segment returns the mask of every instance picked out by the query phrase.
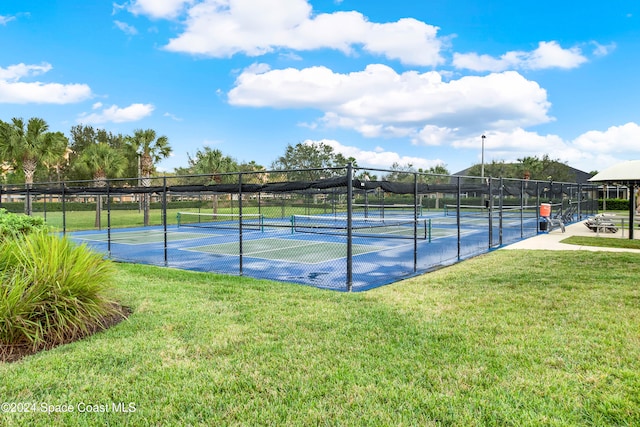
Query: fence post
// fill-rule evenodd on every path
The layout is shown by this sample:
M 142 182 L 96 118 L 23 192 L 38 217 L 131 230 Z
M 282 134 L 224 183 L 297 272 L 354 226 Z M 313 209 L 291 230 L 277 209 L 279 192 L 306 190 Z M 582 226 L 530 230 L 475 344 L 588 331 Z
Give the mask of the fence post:
M 414 237 L 413 241 L 414 243 L 414 262 L 413 273 L 417 272 L 418 256 L 418 222 L 417 224 L 419 213 L 418 205 L 419 201 L 418 180 L 418 173 L 414 171 L 414 222 L 413 226 L 414 230 Z
M 576 211 L 577 217 L 577 221 L 580 221 L 582 218 L 582 184 L 578 182 L 577 197 L 577 213 Z
M 353 194 L 353 167 L 352 163 L 348 163 L 347 168 L 347 270 L 346 287 L 348 292 L 352 292 L 353 278 L 353 256 L 352 249 L 353 251 L 352 242 L 352 214 L 353 204 L 352 200 Z
M 456 207 L 456 214 L 457 236 L 457 257 L 459 261 L 461 257 L 461 221 L 460 217 L 461 213 L 460 209 L 461 201 L 461 177 L 457 176 Z
M 63 235 L 66 235 L 66 204 L 65 185 L 63 182 L 62 186 L 62 190 L 61 194 L 62 200 L 62 221 Z
M 500 187 L 499 194 L 499 246 L 502 246 L 503 242 L 503 230 L 504 198 L 504 184 L 503 177 L 500 177 L 499 182 Z
M 110 193 L 110 189 L 109 180 L 106 180 L 106 187 L 107 209 L 107 246 L 108 257 L 111 258 L 111 212 Z M 102 196 L 98 195 L 98 196 L 99 199 Z M 101 212 L 98 214 L 101 215 Z
M 521 186 L 520 191 L 520 233 L 521 231 L 520 238 L 523 239 L 524 237 L 524 213 L 525 205 L 524 201 L 525 195 L 525 180 L 521 180 L 520 182 Z
M 241 171 L 238 175 L 238 200 L 239 222 L 239 275 L 242 276 L 243 274 L 243 214 L 242 191 L 242 175 Z M 231 199 L 233 197 L 231 194 Z
M 493 204 L 493 180 L 490 176 L 488 179 L 488 187 L 489 195 L 487 208 L 489 213 L 488 222 L 488 247 L 490 250 L 493 245 L 493 220 L 492 216 Z
M 26 215 L 31 216 L 32 214 L 31 201 L 31 197 L 30 184 L 28 184 L 26 190 L 25 209 L 25 211 Z
M 541 203 L 540 196 L 540 183 L 538 180 L 536 183 L 536 234 L 540 234 L 541 230 L 540 229 L 540 201 Z
M 162 218 L 163 228 L 164 250 L 164 266 L 167 267 L 168 265 L 168 246 L 167 223 L 167 185 L 166 176 L 163 176 L 163 182 L 162 205 L 162 214 L 161 212 Z
M 636 206 L 635 199 L 635 186 L 630 184 L 629 183 L 628 189 L 629 187 L 629 239 L 632 240 L 634 239 L 634 218 Z

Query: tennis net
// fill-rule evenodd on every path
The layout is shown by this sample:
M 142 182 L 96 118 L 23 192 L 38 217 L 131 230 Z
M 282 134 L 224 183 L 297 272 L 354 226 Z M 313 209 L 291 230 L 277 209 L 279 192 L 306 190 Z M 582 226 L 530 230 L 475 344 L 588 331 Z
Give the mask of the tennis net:
M 221 229 L 239 229 L 241 225 L 243 229 L 263 231 L 264 218 L 262 214 L 239 214 L 217 213 L 185 212 L 177 212 L 177 223 L 178 227 L 195 227 Z
M 430 219 L 421 219 L 417 220 L 404 218 L 354 218 L 351 222 L 351 232 L 353 236 L 360 237 L 389 238 L 411 239 L 415 238 L 425 240 L 429 238 L 430 230 Z M 347 235 L 349 228 L 349 224 L 347 218 L 343 216 L 292 215 L 291 220 L 292 232 L 305 233 Z
M 458 211 L 461 218 L 462 217 L 488 217 L 491 211 L 495 216 L 510 217 L 514 218 L 515 217 L 536 215 L 536 206 L 520 206 L 506 205 L 501 207 L 495 206 L 491 208 L 479 205 L 460 205 L 459 210 L 456 204 L 448 204 L 444 206 L 444 212 L 445 216 L 458 216 Z
M 368 217 L 380 217 L 382 218 L 391 216 L 400 217 L 406 217 L 408 218 L 413 217 L 417 212 L 417 216 L 422 216 L 422 206 L 417 206 L 409 204 L 359 204 L 355 203 L 352 205 L 353 213 L 356 215 Z

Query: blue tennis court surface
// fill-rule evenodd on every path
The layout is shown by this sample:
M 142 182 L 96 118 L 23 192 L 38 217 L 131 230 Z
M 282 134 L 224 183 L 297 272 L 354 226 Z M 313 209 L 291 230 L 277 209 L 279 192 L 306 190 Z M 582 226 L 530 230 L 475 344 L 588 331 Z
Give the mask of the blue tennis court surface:
M 541 182 L 526 173 L 525 179 L 516 178 L 433 174 L 401 168 L 392 170 L 360 168 L 348 162 L 344 165 L 330 168 L 254 170 L 230 173 L 119 178 L 92 182 L 84 181 L 47 182 L 30 185 L 2 185 L 2 195 L 13 208 L 42 215 L 49 226 L 103 254 L 111 260 L 298 283 L 331 290 L 362 291 L 437 269 L 547 231 L 545 218 L 570 224 L 598 211 L 599 186 L 580 182 L 558 182 L 551 179 L 555 166 L 542 174 L 549 178 Z
M 72 239 L 83 243 L 117 261 L 141 263 L 193 270 L 246 276 L 306 284 L 329 289 L 344 290 L 347 279 L 347 233 L 334 225 L 332 218 L 315 218 L 313 224 L 292 224 L 291 218 L 272 219 L 257 226 L 250 226 L 240 234 L 236 223 L 216 224 L 209 229 L 206 223 L 195 226 L 150 227 L 67 233 Z M 461 227 L 456 218 L 439 215 L 422 218 L 415 227 L 402 225 L 395 220 L 382 227 L 376 225 L 375 235 L 366 225 L 356 223 L 350 249 L 352 253 L 352 290 L 359 291 L 393 282 L 488 250 L 487 243 L 488 228 L 486 218 L 467 218 Z M 522 239 L 522 220 L 510 220 L 514 222 L 513 236 L 509 236 L 509 221 L 502 223 L 503 239 Z M 535 235 L 535 220 L 531 225 Z

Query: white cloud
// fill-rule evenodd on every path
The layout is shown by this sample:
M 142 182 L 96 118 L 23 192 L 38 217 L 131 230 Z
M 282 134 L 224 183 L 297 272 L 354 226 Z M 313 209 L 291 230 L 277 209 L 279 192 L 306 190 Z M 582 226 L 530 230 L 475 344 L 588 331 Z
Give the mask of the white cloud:
M 311 6 L 307 0 L 262 0 L 258 2 L 251 0 L 204 0 L 192 5 L 183 1 L 169 2 L 173 7 L 166 7 L 174 11 L 189 5 L 184 32 L 168 42 L 167 50 L 214 57 L 229 57 L 239 53 L 251 56 L 257 56 L 277 50 L 286 49 L 301 51 L 320 49 L 334 49 L 349 54 L 360 47 L 370 53 L 401 61 L 406 64 L 433 66 L 443 62 L 440 52 L 443 43 L 437 36 L 438 28 L 412 18 L 408 18 L 389 23 L 373 23 L 356 11 L 313 15 Z M 168 17 L 176 14 L 159 11 L 151 7 L 152 0 L 144 1 L 138 0 L 133 10 L 156 17 Z
M 174 18 L 180 14 L 187 5 L 193 3 L 193 0 L 132 0 L 129 9 L 132 13 L 147 15 L 155 19 L 167 19 Z
M 640 158 L 640 125 L 632 122 L 619 126 L 613 126 L 604 131 L 591 130 L 571 140 L 566 140 L 559 136 L 552 134 L 542 135 L 519 128 L 508 131 L 499 131 L 487 132 L 485 142 L 485 162 L 498 161 L 513 162 L 528 156 L 536 156 L 541 159 L 544 155 L 548 155 L 553 159 L 558 159 L 584 171 L 601 170 L 616 163 L 633 158 Z M 481 140 L 479 135 L 458 139 L 452 143 L 452 147 L 458 150 L 475 150 L 478 163 L 481 157 Z
M 368 137 L 393 136 L 410 136 L 416 144 L 439 144 L 449 135 L 480 129 L 509 129 L 543 123 L 553 120 L 546 114 L 550 106 L 544 89 L 515 72 L 507 72 L 485 76 L 469 76 L 447 82 L 435 71 L 420 73 L 412 71 L 399 74 L 386 65 L 372 64 L 362 71 L 345 74 L 336 73 L 325 67 L 312 67 L 299 70 L 293 68 L 274 70 L 254 66 L 238 75 L 234 88 L 227 94 L 230 104 L 240 106 L 285 108 L 314 108 L 325 112 L 320 121 L 330 127 L 351 128 Z
M 22 63 L 14 65 L 11 65 L 6 68 L 0 67 L 0 80 L 9 81 L 17 81 L 25 77 L 38 75 L 43 74 L 51 70 L 52 66 L 47 63 L 43 63 L 39 65 L 29 65 Z
M 573 141 L 573 144 L 582 151 L 593 153 L 595 155 L 605 153 L 630 154 L 635 157 L 640 157 L 640 126 L 632 121 L 623 125 L 610 127 L 605 131 L 592 130 L 581 135 Z
M 106 108 L 99 112 L 90 114 L 84 113 L 80 115 L 76 121 L 79 123 L 90 124 L 98 124 L 110 122 L 117 123 L 138 121 L 150 115 L 154 111 L 154 106 L 150 104 L 144 104 L 136 103 L 127 107 L 121 108 L 116 105 Z M 101 104 L 98 108 L 102 108 Z
M 498 72 L 508 70 L 535 70 L 551 68 L 558 68 L 569 69 L 578 67 L 587 61 L 580 48 L 576 47 L 567 49 L 563 48 L 555 41 L 549 42 L 540 42 L 537 49 L 528 52 L 524 51 L 510 51 L 497 58 L 487 55 L 480 55 L 476 53 L 455 53 L 453 59 L 453 65 L 458 68 L 476 71 L 485 71 Z
M 128 35 L 134 35 L 138 34 L 138 32 L 136 28 L 126 23 L 121 21 L 115 20 L 114 23 L 118 29 L 119 29 L 123 32 Z
M 162 115 L 165 117 L 167 117 L 175 121 L 181 122 L 183 119 L 173 114 L 166 112 Z
M 593 41 L 591 43 L 594 47 L 593 51 L 593 55 L 598 56 L 605 56 L 609 54 L 614 50 L 615 50 L 617 46 L 616 43 L 612 43 L 605 45 L 603 45 L 597 42 Z
M 392 151 L 388 151 L 383 148 L 377 146 L 375 150 L 364 150 L 354 146 L 346 146 L 335 140 L 324 139 L 319 141 L 305 140 L 304 143 L 310 145 L 316 143 L 322 143 L 332 147 L 335 152 L 339 153 L 348 158 L 350 157 L 357 158 L 358 166 L 363 167 L 389 168 L 395 163 L 403 166 L 411 164 L 415 169 L 427 169 L 444 163 L 441 159 L 429 160 L 418 157 L 404 156 Z
M 36 103 L 63 104 L 79 102 L 87 99 L 92 96 L 91 89 L 86 84 L 67 84 L 19 81 L 25 78 L 46 73 L 52 69 L 52 65 L 45 63 L 38 65 L 27 65 L 22 63 L 4 68 L 0 67 L 0 103 L 13 103 L 17 104 Z
M 10 22 L 16 19 L 16 17 L 14 16 L 8 16 L 0 15 L 0 25 L 5 25 Z

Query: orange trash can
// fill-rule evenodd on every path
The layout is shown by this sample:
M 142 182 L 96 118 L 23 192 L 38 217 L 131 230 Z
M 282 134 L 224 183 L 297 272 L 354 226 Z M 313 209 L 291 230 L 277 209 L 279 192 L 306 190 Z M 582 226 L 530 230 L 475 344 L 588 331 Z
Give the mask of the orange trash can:
M 540 216 L 543 217 L 550 217 L 551 213 L 551 205 L 547 203 L 542 203 L 540 206 Z

